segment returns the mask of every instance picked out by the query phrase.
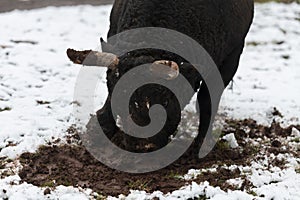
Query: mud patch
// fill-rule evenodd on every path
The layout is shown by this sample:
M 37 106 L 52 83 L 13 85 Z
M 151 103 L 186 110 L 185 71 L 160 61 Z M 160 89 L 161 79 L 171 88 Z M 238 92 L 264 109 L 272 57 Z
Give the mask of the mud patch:
M 24 166 L 19 174 L 23 181 L 39 186 L 54 188 L 58 185 L 62 185 L 89 188 L 102 195 L 118 196 L 120 194 L 129 194 L 130 190 L 143 190 L 147 192 L 160 191 L 164 193 L 172 192 L 188 184 L 192 181 L 199 183 L 207 181 L 213 186 L 218 186 L 224 190 L 238 188 L 229 184 L 228 180 L 242 177 L 243 183 L 238 189 L 244 190 L 250 191 L 252 186 L 250 181 L 242 175 L 239 169 L 229 169 L 223 166 L 237 165 L 244 166 L 249 166 L 251 161 L 259 158 L 261 153 L 267 155 L 273 153 L 277 154 L 282 153 L 292 153 L 296 156 L 300 156 L 299 151 L 293 151 L 287 147 L 285 143 L 278 138 L 285 138 L 291 135 L 293 127 L 299 130 L 300 126 L 291 126 L 287 128 L 282 128 L 279 124 L 275 122 L 268 127 L 257 124 L 254 120 L 228 120 L 222 131 L 223 136 L 229 133 L 235 133 L 236 138 L 240 146 L 234 150 L 230 148 L 226 141 L 220 140 L 214 149 L 208 156 L 201 160 L 195 159 L 194 154 L 192 149 L 188 150 L 180 159 L 173 164 L 165 168 L 158 171 L 145 174 L 130 174 L 110 169 L 93 158 L 90 154 L 83 146 L 77 145 L 64 145 L 60 146 L 56 145 L 42 146 L 37 153 L 25 153 L 21 155 L 20 162 Z M 201 173 L 191 180 L 184 179 L 183 176 L 191 169 L 208 169 L 213 167 L 215 170 Z M 285 162 L 282 160 L 275 159 L 270 162 L 270 165 L 284 168 Z M 268 138 L 260 143 L 255 145 L 248 140 L 252 138 Z M 72 128 L 72 135 L 76 131 Z
M 55 187 L 56 185 L 77 186 L 85 188 L 90 188 L 102 195 L 109 195 L 116 196 L 120 194 L 129 194 L 130 190 L 144 190 L 148 192 L 159 190 L 165 193 L 173 191 L 187 184 L 188 182 L 179 177 L 187 173 L 190 168 L 206 168 L 216 164 L 233 163 L 234 161 L 228 156 L 220 156 L 225 153 L 220 149 L 216 148 L 208 157 L 200 161 L 195 160 L 194 157 L 186 155 L 175 163 L 168 167 L 159 171 L 146 174 L 138 175 L 125 173 L 114 170 L 107 167 L 93 158 L 85 148 L 81 146 L 66 146 L 44 146 L 40 148 L 38 152 L 34 154 L 28 153 L 24 153 L 20 158 L 21 162 L 24 166 L 22 170 L 19 174 L 23 181 L 39 186 L 48 187 Z M 209 179 L 213 180 L 217 177 L 221 177 L 225 180 L 232 178 L 232 173 L 223 173 L 224 171 L 205 175 L 196 180 L 200 182 Z M 228 150 L 229 155 L 234 154 L 233 158 L 242 162 L 243 156 L 235 156 L 238 154 Z

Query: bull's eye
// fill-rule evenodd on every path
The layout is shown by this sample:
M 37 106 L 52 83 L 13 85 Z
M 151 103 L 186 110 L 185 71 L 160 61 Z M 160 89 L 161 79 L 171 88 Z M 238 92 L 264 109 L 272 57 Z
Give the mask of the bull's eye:
M 138 109 L 139 109 L 139 105 L 136 101 L 135 103 L 135 107 Z
M 116 68 L 115 76 L 118 78 L 120 75 L 118 68 L 117 70 Z

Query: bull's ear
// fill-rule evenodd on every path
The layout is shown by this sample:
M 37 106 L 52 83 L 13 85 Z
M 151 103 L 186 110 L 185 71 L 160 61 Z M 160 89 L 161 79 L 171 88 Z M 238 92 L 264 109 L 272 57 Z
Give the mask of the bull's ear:
M 111 69 L 115 69 L 119 63 L 119 60 L 117 56 L 113 54 L 109 53 L 100 52 L 89 50 L 81 51 L 77 51 L 73 49 L 68 49 L 67 52 L 67 54 L 69 58 L 73 63 L 78 64 L 82 64 L 88 66 L 92 66 L 107 67 Z
M 104 41 L 104 40 L 101 36 L 100 41 L 101 47 L 103 52 L 105 52 L 112 53 L 114 48 L 112 45 Z
M 163 78 L 167 80 L 172 80 L 177 78 L 179 74 L 179 67 L 177 63 L 173 61 L 165 60 L 158 60 L 160 61 L 155 61 L 150 67 L 150 71 L 156 76 Z

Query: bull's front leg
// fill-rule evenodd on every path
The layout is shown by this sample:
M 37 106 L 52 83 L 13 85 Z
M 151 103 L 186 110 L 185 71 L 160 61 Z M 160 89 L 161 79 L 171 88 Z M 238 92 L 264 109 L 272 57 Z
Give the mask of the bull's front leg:
M 104 105 L 101 109 L 97 111 L 97 118 L 100 125 L 103 131 L 109 139 L 111 139 L 119 129 L 116 125 L 116 123 L 113 117 L 111 107 L 111 100 L 109 95 Z

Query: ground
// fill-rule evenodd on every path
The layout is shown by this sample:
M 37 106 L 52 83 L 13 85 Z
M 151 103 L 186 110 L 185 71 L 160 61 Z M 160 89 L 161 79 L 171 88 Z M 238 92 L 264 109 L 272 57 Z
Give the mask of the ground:
M 223 96 L 216 124 L 216 131 L 221 131 L 222 137 L 210 155 L 197 163 L 186 154 L 178 161 L 167 168 L 151 174 L 134 175 L 117 172 L 106 167 L 92 158 L 80 144 L 78 133 L 81 124 L 75 124 L 73 106 L 81 105 L 73 97 L 75 83 L 80 67 L 70 64 L 64 52 L 69 47 L 81 49 L 97 48 L 100 36 L 105 37 L 109 27 L 108 18 L 111 6 L 95 6 L 53 7 L 27 11 L 14 11 L 0 14 L 1 37 L 0 42 L 0 157 L 0 199 L 19 199 L 24 196 L 29 199 L 57 198 L 62 199 L 114 198 L 129 199 L 172 199 L 176 198 L 191 199 L 299 199 L 300 181 L 300 107 L 299 68 L 300 62 L 297 57 L 300 50 L 300 5 L 294 3 L 290 4 L 269 3 L 257 4 L 254 23 L 249 34 L 238 72 L 231 86 L 227 88 Z M 96 77 L 101 77 L 95 97 L 95 111 L 102 105 L 107 93 L 105 83 L 105 71 L 94 69 Z M 192 105 L 186 109 L 192 114 L 194 109 Z
M 112 4 L 113 0 L 2 0 L 0 4 L 0 12 L 6 12 L 11 11 L 16 9 L 21 10 L 27 10 L 45 7 L 50 6 L 66 6 L 85 5 L 83 4 L 90 5 L 99 5 Z

